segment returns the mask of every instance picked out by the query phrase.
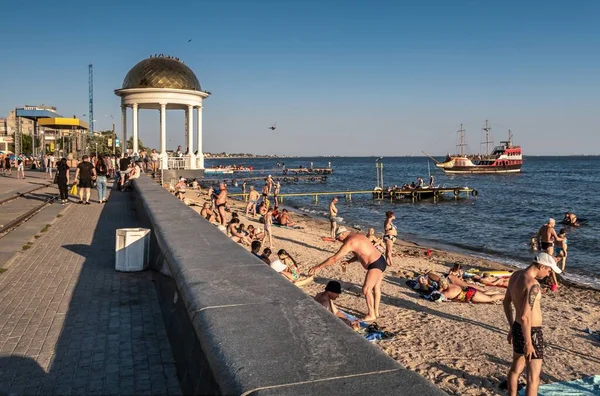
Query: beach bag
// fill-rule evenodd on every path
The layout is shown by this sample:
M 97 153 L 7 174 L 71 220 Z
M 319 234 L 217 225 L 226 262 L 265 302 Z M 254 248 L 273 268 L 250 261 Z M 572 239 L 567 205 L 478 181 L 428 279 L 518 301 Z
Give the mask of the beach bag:
M 73 185 L 70 190 L 69 192 L 71 196 L 72 195 L 76 197 L 78 196 L 78 189 L 76 184 L 73 184 Z

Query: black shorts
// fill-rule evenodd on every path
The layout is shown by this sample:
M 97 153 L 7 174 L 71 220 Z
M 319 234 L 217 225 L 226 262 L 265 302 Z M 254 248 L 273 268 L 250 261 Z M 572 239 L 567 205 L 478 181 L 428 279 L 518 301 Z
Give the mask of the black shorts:
M 512 338 L 513 350 L 515 354 L 520 355 L 524 355 L 525 340 L 523 335 L 522 328 L 520 324 L 514 321 L 511 331 L 512 331 Z M 535 352 L 535 356 L 532 356 L 532 359 L 543 359 L 543 333 L 541 327 L 531 327 L 531 335 L 532 345 Z
M 374 269 L 378 269 L 384 272 L 387 267 L 387 263 L 386 259 L 382 256 L 380 256 L 380 258 L 374 262 L 370 264 L 367 268 L 367 271 Z
M 91 188 L 92 186 L 92 179 L 80 179 L 78 183 L 78 188 Z
M 542 250 L 546 250 L 554 246 L 554 243 L 552 242 L 541 242 L 541 248 Z

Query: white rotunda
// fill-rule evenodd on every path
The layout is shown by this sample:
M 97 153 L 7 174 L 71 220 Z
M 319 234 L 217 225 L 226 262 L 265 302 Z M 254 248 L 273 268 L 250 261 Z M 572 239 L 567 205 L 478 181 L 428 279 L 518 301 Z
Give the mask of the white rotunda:
M 138 152 L 138 115 L 140 109 L 151 109 L 160 111 L 160 154 L 161 162 L 160 167 L 163 171 L 170 169 L 204 170 L 204 158 L 202 148 L 202 120 L 203 100 L 209 96 L 209 92 L 202 91 L 199 80 L 191 69 L 177 58 L 168 56 L 158 55 L 143 60 L 136 64 L 127 74 L 120 89 L 114 90 L 115 94 L 121 98 L 122 118 L 122 146 L 126 147 L 127 137 L 127 109 L 132 108 L 132 116 L 133 152 Z M 167 110 L 184 110 L 186 123 L 185 132 L 185 145 L 186 153 L 183 158 L 169 157 L 167 153 L 166 124 Z M 197 147 L 194 151 L 194 119 L 193 110 L 197 111 L 196 138 Z

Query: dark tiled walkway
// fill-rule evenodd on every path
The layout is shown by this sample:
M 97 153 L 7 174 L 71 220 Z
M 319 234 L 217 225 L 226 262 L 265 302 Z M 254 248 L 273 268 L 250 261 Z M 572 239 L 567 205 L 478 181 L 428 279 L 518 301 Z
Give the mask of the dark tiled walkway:
M 122 395 L 139 394 L 181 394 L 169 343 L 166 334 L 150 273 L 119 273 L 114 270 L 115 229 L 137 226 L 126 194 L 113 192 L 107 204 L 73 205 L 34 243 L 33 247 L 16 258 L 0 276 L 0 394 L 74 394 Z

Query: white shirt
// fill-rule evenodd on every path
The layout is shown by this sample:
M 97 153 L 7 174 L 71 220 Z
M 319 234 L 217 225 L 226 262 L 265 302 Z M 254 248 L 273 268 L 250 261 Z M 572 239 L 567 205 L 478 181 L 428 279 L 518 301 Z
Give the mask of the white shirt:
M 279 273 L 283 271 L 288 267 L 278 259 L 277 259 L 272 262 L 271 261 L 270 267 Z

